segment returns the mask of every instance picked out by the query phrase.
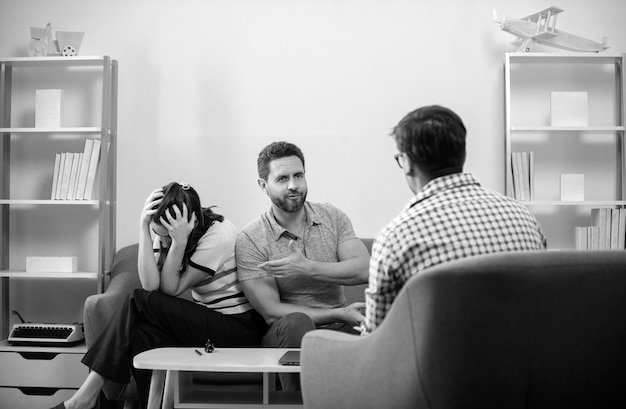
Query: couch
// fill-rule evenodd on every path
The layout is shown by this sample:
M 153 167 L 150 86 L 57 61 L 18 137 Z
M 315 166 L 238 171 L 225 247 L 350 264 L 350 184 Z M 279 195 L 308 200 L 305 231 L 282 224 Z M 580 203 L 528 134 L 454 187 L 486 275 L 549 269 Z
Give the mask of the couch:
M 105 324 L 111 319 L 114 312 L 133 289 L 141 287 L 137 270 L 137 260 L 138 244 L 132 244 L 117 251 L 112 264 L 109 282 L 106 289 L 103 293 L 90 296 L 86 299 L 84 306 L 84 325 L 86 342 L 88 347 L 102 330 Z M 198 374 L 197 382 L 204 383 L 205 386 L 232 390 L 261 387 L 260 374 L 250 374 L 250 376 L 224 374 L 218 378 L 211 374 Z M 128 407 L 132 407 L 132 402 L 137 398 L 134 382 L 128 385 L 124 385 L 108 382 L 103 391 L 106 398 L 113 401 L 127 401 Z M 345 294 L 348 302 L 364 301 L 365 284 L 357 286 L 345 286 Z M 372 239 L 362 239 L 368 250 L 371 251 Z M 190 299 L 189 292 L 183 296 Z
M 348 408 L 561 408 L 626 408 L 626 251 L 548 251 L 492 254 L 470 258 L 435 267 L 412 278 L 397 297 L 387 317 L 372 334 L 362 337 L 322 330 L 308 332 L 303 339 L 301 383 L 305 409 Z

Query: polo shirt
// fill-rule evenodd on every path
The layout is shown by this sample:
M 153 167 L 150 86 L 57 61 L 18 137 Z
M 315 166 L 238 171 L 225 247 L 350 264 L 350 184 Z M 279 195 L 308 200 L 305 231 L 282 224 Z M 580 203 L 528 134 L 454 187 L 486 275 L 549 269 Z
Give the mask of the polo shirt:
M 310 260 L 325 262 L 338 262 L 338 246 L 345 241 L 356 238 L 352 223 L 344 212 L 329 203 L 317 203 L 305 202 L 304 207 L 306 218 L 306 224 L 303 237 L 299 237 L 279 225 L 271 208 L 242 230 L 238 236 L 236 246 L 237 272 L 240 281 L 251 280 L 271 276 L 258 267 L 261 263 L 286 257 L 292 253 L 288 242 L 295 240 L 296 247 Z M 333 308 L 345 306 L 346 302 L 342 285 L 329 283 L 306 277 L 276 277 L 276 281 L 282 302 L 317 308 Z

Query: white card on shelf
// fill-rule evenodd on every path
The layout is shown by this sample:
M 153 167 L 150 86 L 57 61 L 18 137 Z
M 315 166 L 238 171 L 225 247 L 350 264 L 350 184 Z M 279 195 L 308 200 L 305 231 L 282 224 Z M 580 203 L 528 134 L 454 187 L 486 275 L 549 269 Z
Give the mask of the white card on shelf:
M 567 92 L 553 91 L 551 94 L 551 126 L 588 126 L 588 92 L 583 91 L 579 92 Z
M 560 193 L 561 201 L 584 201 L 584 174 L 561 174 L 561 191 Z
M 63 93 L 61 89 L 37 89 L 35 92 L 35 127 L 40 128 L 60 128 L 62 120 L 62 95 Z

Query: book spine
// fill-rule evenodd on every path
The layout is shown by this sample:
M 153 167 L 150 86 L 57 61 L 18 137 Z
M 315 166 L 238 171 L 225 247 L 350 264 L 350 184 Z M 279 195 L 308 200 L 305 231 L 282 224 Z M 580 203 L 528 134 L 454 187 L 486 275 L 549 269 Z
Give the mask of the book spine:
M 101 144 L 101 140 L 94 140 L 91 154 L 84 196 L 82 197 L 86 200 L 91 200 L 93 196 L 93 191 L 95 180 L 98 163 L 100 154 Z
M 55 158 L 53 172 L 53 176 L 51 192 L 51 200 L 55 200 L 56 198 L 56 193 L 58 181 L 60 164 L 61 162 L 61 155 L 62 154 L 59 153 L 55 154 Z
M 522 190 L 521 162 L 519 156 L 519 152 L 512 152 L 511 157 L 513 173 L 514 191 L 514 196 L 516 200 L 523 200 Z
M 65 200 L 68 194 L 71 175 L 74 158 L 74 153 L 69 153 L 65 153 L 65 160 L 63 172 L 63 176 L 61 182 L 61 189 L 59 199 L 61 200 Z
M 77 185 L 75 198 L 79 200 L 84 200 L 87 179 L 93 146 L 93 139 L 86 139 L 82 159 L 79 174 Z
M 76 186 L 80 164 L 80 162 L 82 159 L 82 153 L 74 153 L 74 157 L 72 165 L 70 178 L 68 192 L 66 199 L 69 200 L 74 200 L 76 192 Z

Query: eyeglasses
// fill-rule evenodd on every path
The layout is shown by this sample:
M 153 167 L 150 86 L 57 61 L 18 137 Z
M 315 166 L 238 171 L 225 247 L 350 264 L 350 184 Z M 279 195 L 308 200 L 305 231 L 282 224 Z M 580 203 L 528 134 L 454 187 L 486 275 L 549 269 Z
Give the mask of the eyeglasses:
M 399 158 L 404 154 L 403 152 L 401 153 L 397 153 L 399 154 L 394 155 L 394 158 L 400 168 L 403 169 L 403 167 L 401 163 Z

